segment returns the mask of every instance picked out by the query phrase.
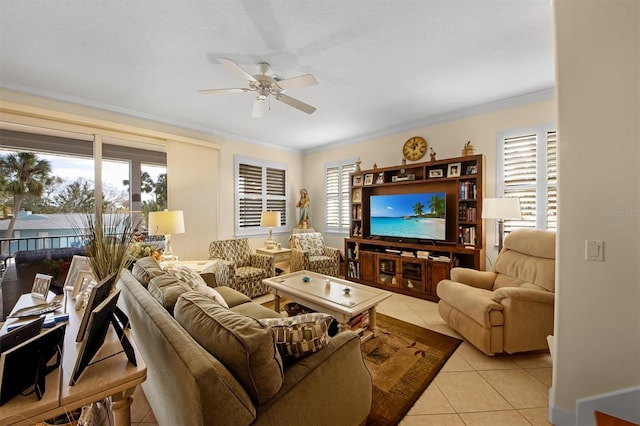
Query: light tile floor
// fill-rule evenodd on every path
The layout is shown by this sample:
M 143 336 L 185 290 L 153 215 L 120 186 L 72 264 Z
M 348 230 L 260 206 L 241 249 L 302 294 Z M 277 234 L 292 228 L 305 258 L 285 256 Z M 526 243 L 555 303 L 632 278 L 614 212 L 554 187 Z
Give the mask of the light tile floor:
M 464 341 L 402 421 L 400 425 L 477 426 L 485 425 L 496 426 L 528 426 L 551 425 L 548 421 L 548 391 L 551 384 L 552 370 L 551 359 L 549 353 L 508 355 L 488 357 Z M 439 316 L 436 303 L 398 294 L 394 295 L 379 306 L 378 312 L 445 334 L 459 337 Z M 158 425 L 140 388 L 134 394 L 132 409 L 132 425 Z M 255 300 L 261 303 L 268 300 L 272 296 L 264 296 Z

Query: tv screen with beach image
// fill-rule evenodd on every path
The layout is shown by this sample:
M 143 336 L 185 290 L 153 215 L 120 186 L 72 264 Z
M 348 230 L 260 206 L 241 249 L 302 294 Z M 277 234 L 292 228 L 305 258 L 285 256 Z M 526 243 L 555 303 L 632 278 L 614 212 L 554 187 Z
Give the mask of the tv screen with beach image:
M 370 197 L 370 232 L 371 236 L 387 237 L 401 239 L 410 239 L 442 241 L 446 239 L 446 192 L 429 192 L 427 193 L 419 193 L 384 195 L 374 195 Z

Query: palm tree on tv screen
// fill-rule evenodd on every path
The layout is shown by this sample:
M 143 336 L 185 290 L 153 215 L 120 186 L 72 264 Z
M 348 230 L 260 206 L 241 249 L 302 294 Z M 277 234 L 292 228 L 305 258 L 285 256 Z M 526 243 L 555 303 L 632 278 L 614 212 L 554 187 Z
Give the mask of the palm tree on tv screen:
M 413 208 L 414 213 L 416 216 L 420 216 L 424 214 L 424 206 L 420 201 L 416 202 Z
M 15 154 L 8 154 L 4 156 L 0 156 L 0 172 L 3 177 L 4 184 L 2 189 L 7 192 L 13 195 L 14 200 L 13 207 L 13 214 L 5 234 L 5 238 L 10 238 L 12 234 L 23 199 L 27 195 L 39 197 L 43 194 L 44 189 L 51 179 L 51 164 L 46 160 L 38 158 L 35 154 L 27 152 L 20 152 Z M 9 243 L 5 241 L 2 245 L 0 254 L 5 254 Z
M 434 194 L 431 199 L 429 204 L 429 208 L 435 217 L 444 218 L 446 209 L 445 206 L 445 198 L 441 197 L 440 194 Z

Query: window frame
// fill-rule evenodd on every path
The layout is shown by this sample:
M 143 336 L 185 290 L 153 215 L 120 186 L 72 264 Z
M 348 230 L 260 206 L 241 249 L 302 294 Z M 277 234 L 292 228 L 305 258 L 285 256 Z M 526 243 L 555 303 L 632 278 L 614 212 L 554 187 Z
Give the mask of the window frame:
M 555 188 L 556 200 L 557 198 L 557 144 L 558 138 L 557 127 L 553 122 L 540 125 L 501 131 L 497 133 L 496 190 L 496 197 L 505 197 L 505 141 L 512 138 L 525 137 L 529 135 L 535 135 L 536 157 L 536 174 L 535 185 L 520 185 L 519 190 L 528 188 L 535 189 L 535 211 L 534 228 L 555 230 L 557 221 L 553 221 L 553 227 L 549 227 L 548 204 L 548 188 Z M 555 135 L 555 148 L 553 162 L 555 168 L 555 182 L 549 185 L 548 174 L 550 159 L 548 148 L 550 132 Z M 510 232 L 510 228 L 521 227 L 527 227 L 529 221 L 505 220 L 504 225 L 505 233 Z M 510 222 L 513 226 L 509 226 Z
M 349 234 L 350 224 L 350 217 L 351 199 L 349 191 L 350 185 L 350 177 L 351 173 L 355 172 L 359 158 L 355 157 L 346 159 L 324 163 L 324 169 L 325 217 L 324 223 L 326 232 L 331 233 Z M 329 211 L 332 199 L 329 189 L 329 179 L 328 170 L 336 167 L 341 180 L 346 178 L 346 189 L 345 182 L 341 181 L 338 186 L 338 194 L 335 198 L 338 202 L 338 214 L 339 222 L 338 226 L 328 224 L 330 213 Z M 341 211 L 343 207 L 346 208 L 347 219 L 346 223 L 342 223 L 345 212 Z M 348 167 L 350 168 L 345 177 L 343 169 Z
M 236 237 L 255 237 L 268 234 L 270 228 L 258 226 L 241 227 L 240 202 L 244 199 L 258 199 L 262 200 L 262 211 L 267 211 L 267 204 L 269 200 L 284 201 L 284 212 L 281 212 L 281 226 L 272 228 L 274 233 L 281 233 L 290 231 L 289 214 L 289 206 L 288 183 L 289 177 L 288 164 L 241 155 L 234 155 L 234 186 L 235 190 L 234 203 L 234 225 Z M 240 191 L 240 169 L 241 165 L 260 167 L 262 172 L 262 189 L 260 195 L 250 195 L 242 198 Z M 268 168 L 284 170 L 283 196 L 267 194 L 267 181 L 266 176 Z

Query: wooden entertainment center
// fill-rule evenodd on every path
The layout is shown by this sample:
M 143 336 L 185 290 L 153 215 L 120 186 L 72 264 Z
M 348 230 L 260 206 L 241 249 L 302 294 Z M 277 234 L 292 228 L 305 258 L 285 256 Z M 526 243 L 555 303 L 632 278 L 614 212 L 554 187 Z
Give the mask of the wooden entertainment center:
M 484 184 L 483 171 L 484 155 L 473 155 L 461 157 L 358 171 L 351 174 L 350 237 L 345 239 L 346 279 L 400 293 L 437 301 L 436 288 L 439 281 L 448 278 L 451 267 L 460 266 L 483 270 L 485 266 L 484 233 L 481 216 Z M 371 197 L 375 196 L 428 193 L 445 194 L 445 236 L 435 239 L 409 238 L 372 235 L 371 222 Z M 403 220 L 418 220 L 412 216 L 407 216 Z

